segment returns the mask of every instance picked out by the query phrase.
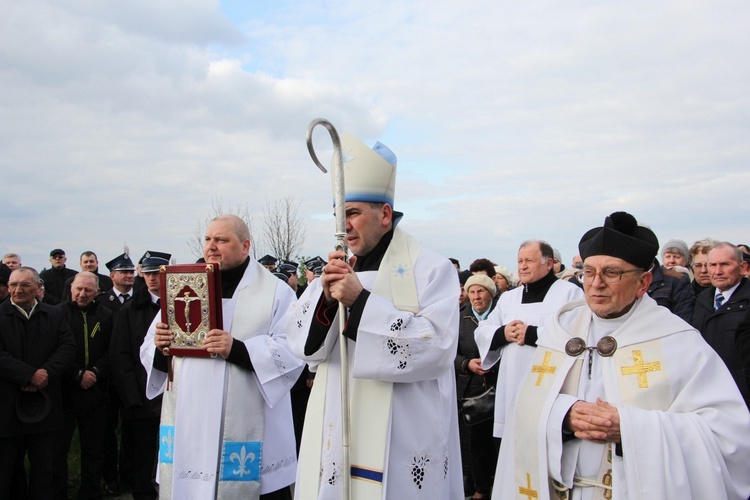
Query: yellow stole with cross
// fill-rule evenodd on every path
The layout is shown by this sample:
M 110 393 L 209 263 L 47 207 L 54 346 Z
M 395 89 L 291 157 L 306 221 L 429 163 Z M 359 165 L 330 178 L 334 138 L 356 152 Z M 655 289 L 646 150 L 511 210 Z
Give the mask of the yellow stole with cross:
M 560 313 L 580 308 L 570 332 L 566 332 L 557 321 L 540 338 L 540 344 L 522 385 L 515 411 L 515 430 L 514 434 L 516 498 L 529 499 L 568 498 L 567 488 L 553 482 L 548 476 L 546 432 L 548 418 L 558 394 L 578 395 L 578 389 L 586 352 L 574 357 L 564 353 L 565 342 L 574 337 L 587 339 L 592 317 L 591 311 L 581 299 L 564 306 Z M 641 334 L 631 335 L 633 328 L 641 321 L 635 310 L 633 315 L 611 334 L 618 342 L 618 347 L 613 356 L 608 358 L 600 357 L 607 401 L 614 406 L 625 405 L 652 410 L 666 410 L 672 400 L 660 339 Z M 607 483 L 603 478 L 608 475 L 611 480 L 611 446 L 603 446 L 601 477 L 592 479 L 594 483 Z M 598 487 L 594 498 L 611 498 L 611 492 Z M 555 345 L 554 349 L 542 344 Z M 637 343 L 627 343 L 631 339 Z M 594 350 L 592 355 L 599 356 Z M 622 332 L 627 332 L 625 339 Z

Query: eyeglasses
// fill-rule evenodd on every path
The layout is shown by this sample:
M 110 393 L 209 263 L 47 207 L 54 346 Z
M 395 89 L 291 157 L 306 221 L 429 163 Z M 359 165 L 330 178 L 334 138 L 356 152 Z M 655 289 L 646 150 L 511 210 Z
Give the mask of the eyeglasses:
M 602 281 L 607 284 L 613 284 L 618 282 L 622 279 L 622 275 L 628 273 L 641 271 L 642 270 L 637 268 L 628 270 L 622 270 L 614 268 L 605 268 L 598 271 L 596 269 L 589 267 L 584 267 L 582 274 L 584 281 L 589 283 L 593 282 L 596 276 L 599 275 Z
M 35 287 L 36 285 L 35 283 L 25 282 L 9 282 L 7 286 L 11 289 L 19 288 L 24 289 L 29 289 Z
M 61 259 L 65 258 L 65 255 L 59 254 L 57 254 L 50 257 L 52 259 L 58 260 L 56 259 Z

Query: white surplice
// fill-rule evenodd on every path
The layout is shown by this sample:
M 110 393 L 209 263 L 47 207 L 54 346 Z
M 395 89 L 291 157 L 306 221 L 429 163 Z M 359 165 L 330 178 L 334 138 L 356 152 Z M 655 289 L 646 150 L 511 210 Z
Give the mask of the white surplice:
M 296 473 L 296 450 L 291 411 L 290 389 L 301 373 L 304 363 L 290 353 L 286 340 L 284 317 L 288 308 L 296 299 L 291 288 L 251 259 L 246 270 L 231 299 L 223 299 L 223 329 L 246 345 L 253 367 L 251 372 L 227 362 L 222 358 L 173 358 L 174 380 L 165 392 L 167 374 L 153 368 L 155 323 L 160 320 L 159 314 L 148 331 L 141 348 L 141 360 L 148 373 L 147 396 L 152 399 L 163 392 L 162 423 L 167 415 L 174 420 L 174 429 L 162 430 L 160 441 L 160 498 L 205 499 L 235 497 L 250 498 L 246 488 L 256 483 L 250 495 L 270 493 L 293 483 Z M 258 426 L 259 422 L 259 449 L 238 446 L 244 444 L 231 442 L 235 436 L 243 436 L 247 429 Z M 253 466 L 257 477 L 241 480 Z M 231 456 L 233 470 L 224 472 Z
M 536 494 L 538 499 L 559 498 L 549 479 L 569 488 L 582 479 L 612 486 L 612 500 L 649 499 L 747 499 L 750 492 L 750 415 L 725 365 L 696 330 L 646 295 L 638 300 L 631 311 L 621 318 L 606 320 L 593 316 L 583 300 L 566 305 L 540 338 L 532 369 L 528 369 L 501 447 L 493 494 L 499 498 L 529 498 L 525 493 Z M 595 402 L 598 397 L 619 409 L 622 454 L 603 455 L 606 445 L 573 438 L 563 442 L 563 419 L 574 402 L 580 400 Z M 592 347 L 606 334 L 616 338 L 618 348 L 610 358 L 586 351 L 575 358 L 565 354 L 565 345 L 573 336 L 584 339 Z M 599 499 L 605 490 L 597 487 L 575 486 L 569 493 L 573 500 Z M 589 355 L 592 361 L 589 375 Z
M 393 382 L 392 400 L 386 447 L 383 499 L 400 498 L 442 500 L 462 499 L 463 491 L 457 421 L 457 408 L 453 365 L 458 341 L 458 282 L 456 272 L 449 260 L 423 248 L 413 267 L 419 306 L 418 314 L 397 309 L 391 301 L 373 293 L 368 297 L 359 325 L 356 342 L 349 340 L 350 379 L 371 379 Z M 313 496 L 320 500 L 337 500 L 341 498 L 341 422 L 340 371 L 338 317 L 334 320 L 325 340 L 317 351 L 306 357 L 304 349 L 322 289 L 320 280 L 315 280 L 289 312 L 287 332 L 290 348 L 314 369 L 328 360 L 326 387 L 314 386 L 310 405 L 316 390 L 324 390 L 323 443 L 320 464 L 322 474 L 318 494 Z M 364 289 L 373 290 L 377 271 L 357 272 Z M 301 449 L 299 469 L 305 468 L 305 451 Z M 294 495 L 299 498 L 301 488 L 297 488 Z
M 523 321 L 527 325 L 538 326 L 538 332 L 543 326 L 551 321 L 559 309 L 565 304 L 583 297 L 582 289 L 567 281 L 558 279 L 550 287 L 543 301 L 534 303 L 521 303 L 523 290 L 523 285 L 506 292 L 501 295 L 495 308 L 485 320 L 480 322 L 475 332 L 475 340 L 478 345 L 483 369 L 489 369 L 499 361 L 495 406 L 495 418 L 493 433 L 495 437 L 502 437 L 505 424 L 512 410 L 512 404 L 521 381 L 518 374 L 523 373 L 530 364 L 535 352 L 535 347 L 511 343 L 499 349 L 490 350 L 491 343 L 497 329 L 515 320 Z

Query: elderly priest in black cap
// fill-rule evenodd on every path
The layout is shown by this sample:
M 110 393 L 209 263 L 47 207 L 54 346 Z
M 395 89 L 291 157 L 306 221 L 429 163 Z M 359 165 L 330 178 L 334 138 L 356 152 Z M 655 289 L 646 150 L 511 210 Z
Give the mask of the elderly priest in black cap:
M 500 453 L 493 494 L 498 498 L 642 499 L 673 498 L 714 499 L 746 499 L 750 493 L 750 475 L 746 472 L 750 458 L 750 415 L 724 363 L 691 326 L 656 303 L 646 293 L 652 278 L 649 268 L 659 248 L 653 231 L 638 225 L 633 215 L 618 211 L 606 218 L 604 225 L 586 232 L 578 246 L 584 262 L 583 273 L 585 299 L 566 304 L 557 314 L 554 322 L 540 331 L 535 359 L 527 372 L 507 428 Z

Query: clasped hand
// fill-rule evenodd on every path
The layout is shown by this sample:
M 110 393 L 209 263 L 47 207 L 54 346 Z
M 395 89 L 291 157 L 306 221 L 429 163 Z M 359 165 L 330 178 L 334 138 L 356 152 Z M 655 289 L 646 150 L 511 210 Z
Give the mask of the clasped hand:
M 524 345 L 525 341 L 525 336 L 528 326 L 523 321 L 519 320 L 514 320 L 505 325 L 504 331 L 506 340 L 510 343 L 513 342 L 517 343 L 519 345 Z
M 619 413 L 617 408 L 598 398 L 595 404 L 584 401 L 578 401 L 573 404 L 565 418 L 564 426 L 575 434 L 576 438 L 590 440 L 597 443 L 612 442 L 619 443 L 621 438 Z
M 331 304 L 336 301 L 340 302 L 347 307 L 351 307 L 354 302 L 362 291 L 363 288 L 353 268 L 357 258 L 355 255 L 351 257 L 349 263 L 344 262 L 345 253 L 340 251 L 335 251 L 328 254 L 329 261 L 324 268 L 324 272 L 321 278 L 325 299 L 327 304 Z

